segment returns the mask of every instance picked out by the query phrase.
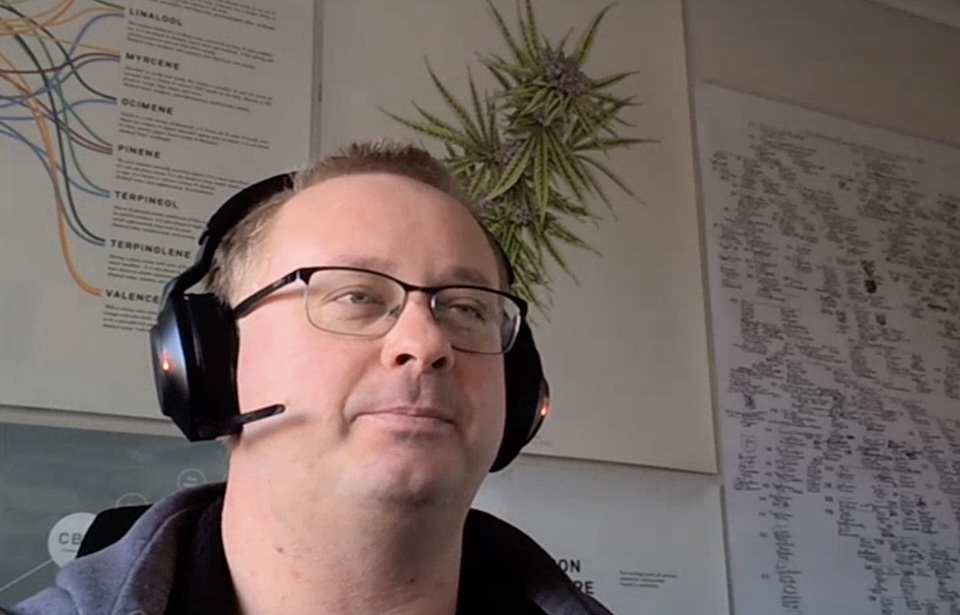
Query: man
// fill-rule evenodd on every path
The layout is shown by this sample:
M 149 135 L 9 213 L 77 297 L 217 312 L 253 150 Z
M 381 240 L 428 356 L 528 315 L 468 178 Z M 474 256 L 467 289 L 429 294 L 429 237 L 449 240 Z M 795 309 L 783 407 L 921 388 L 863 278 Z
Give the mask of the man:
M 235 311 L 239 343 L 236 365 L 236 397 L 242 412 L 283 405 L 283 413 L 247 424 L 231 442 L 227 484 L 180 492 L 150 508 L 118 543 L 63 567 L 57 585 L 14 608 L 13 614 L 224 615 L 551 613 L 608 613 L 600 604 L 580 593 L 546 553 L 515 528 L 469 508 L 499 452 L 506 421 L 504 348 L 513 343 L 522 309 L 506 288 L 508 267 L 442 165 L 421 149 L 380 142 L 356 145 L 300 174 L 295 186 L 261 202 L 220 241 L 207 282 L 210 290 Z

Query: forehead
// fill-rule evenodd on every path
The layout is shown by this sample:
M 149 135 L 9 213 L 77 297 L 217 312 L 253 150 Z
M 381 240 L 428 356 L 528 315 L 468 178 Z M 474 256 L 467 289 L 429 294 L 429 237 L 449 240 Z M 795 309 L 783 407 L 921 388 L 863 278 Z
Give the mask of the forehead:
M 299 193 L 282 206 L 268 235 L 265 265 L 270 274 L 283 275 L 290 270 L 305 266 L 342 265 L 365 266 L 421 284 L 469 283 L 499 286 L 497 259 L 486 235 L 463 203 L 440 190 L 413 179 L 388 173 L 365 173 L 348 175 L 326 180 Z

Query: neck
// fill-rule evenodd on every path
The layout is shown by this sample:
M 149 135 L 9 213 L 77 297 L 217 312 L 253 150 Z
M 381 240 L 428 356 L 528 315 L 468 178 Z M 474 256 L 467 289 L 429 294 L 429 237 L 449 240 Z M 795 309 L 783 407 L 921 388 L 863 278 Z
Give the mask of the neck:
M 329 500 L 315 503 L 307 512 L 300 507 L 278 505 L 278 501 L 228 483 L 223 512 L 224 548 L 242 615 L 263 615 L 272 613 L 349 615 L 384 614 L 452 615 L 456 612 L 464 517 L 442 512 L 450 507 L 437 506 L 435 511 L 418 508 L 415 515 L 398 504 L 375 506 Z

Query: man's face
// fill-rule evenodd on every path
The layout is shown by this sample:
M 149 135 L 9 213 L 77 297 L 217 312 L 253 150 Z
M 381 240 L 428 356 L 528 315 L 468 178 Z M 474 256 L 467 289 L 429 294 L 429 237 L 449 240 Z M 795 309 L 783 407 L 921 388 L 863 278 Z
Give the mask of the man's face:
M 241 409 L 245 412 L 278 403 L 287 406 L 284 414 L 247 426 L 231 461 L 231 481 L 250 471 L 287 493 L 306 498 L 346 497 L 359 500 L 374 498 L 399 502 L 470 501 L 496 455 L 504 428 L 505 398 L 502 356 L 465 353 L 451 348 L 450 340 L 431 315 L 428 296 L 414 291 L 390 332 L 371 340 L 320 331 L 311 325 L 305 313 L 302 281 L 288 285 L 240 320 L 240 351 L 237 375 Z M 283 206 L 236 293 L 239 300 L 297 268 L 313 266 L 357 266 L 376 270 L 415 285 L 477 284 L 468 271 L 492 288 L 498 288 L 498 268 L 494 253 L 480 228 L 463 206 L 442 192 L 413 180 L 391 174 L 358 174 L 328 180 L 301 193 Z M 441 414 L 446 420 L 425 415 Z

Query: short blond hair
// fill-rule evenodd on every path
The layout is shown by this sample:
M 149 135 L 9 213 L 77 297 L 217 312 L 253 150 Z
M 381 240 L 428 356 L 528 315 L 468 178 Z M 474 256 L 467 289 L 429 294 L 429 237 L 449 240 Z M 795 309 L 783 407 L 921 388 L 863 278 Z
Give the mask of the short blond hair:
M 421 182 L 445 193 L 464 205 L 487 236 L 497 260 L 501 285 L 505 290 L 509 285 L 508 266 L 500 249 L 478 215 L 478 209 L 443 163 L 423 148 L 404 142 L 392 140 L 376 140 L 354 143 L 295 172 L 291 188 L 275 194 L 252 208 L 247 215 L 226 233 L 215 251 L 210 270 L 206 277 L 206 289 L 229 305 L 244 273 L 261 245 L 282 205 L 301 192 L 326 180 L 361 173 L 391 173 Z

